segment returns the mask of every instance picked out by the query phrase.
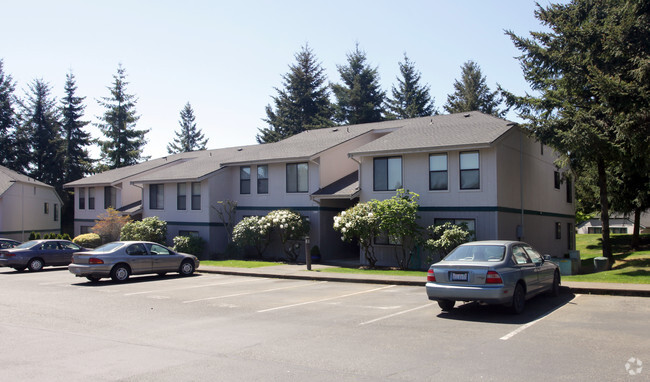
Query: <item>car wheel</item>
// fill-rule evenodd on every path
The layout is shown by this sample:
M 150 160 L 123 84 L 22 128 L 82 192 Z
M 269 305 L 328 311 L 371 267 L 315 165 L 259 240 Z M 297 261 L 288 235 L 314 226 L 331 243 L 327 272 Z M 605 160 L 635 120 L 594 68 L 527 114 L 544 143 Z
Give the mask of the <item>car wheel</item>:
M 91 283 L 95 283 L 97 282 L 101 279 L 100 277 L 92 276 L 88 276 L 86 277 Z
M 438 304 L 442 311 L 444 311 L 448 312 L 452 310 L 455 304 L 455 301 L 451 300 L 437 300 Z
M 35 259 L 31 259 L 28 264 L 28 267 L 30 271 L 41 271 L 43 268 L 44 264 L 42 259 L 38 258 L 33 258 Z
M 512 314 L 520 314 L 524 311 L 526 299 L 525 289 L 521 283 L 518 283 L 515 288 L 513 295 L 511 309 Z
M 553 297 L 558 297 L 560 294 L 560 275 L 558 271 L 554 271 L 554 278 L 550 293 Z
M 182 276 L 188 276 L 193 274 L 194 270 L 194 264 L 190 261 L 187 260 L 182 263 L 180 267 L 179 272 Z
M 126 281 L 129 277 L 130 273 L 129 267 L 123 264 L 118 264 L 112 269 L 111 273 L 111 277 L 114 282 L 122 282 Z

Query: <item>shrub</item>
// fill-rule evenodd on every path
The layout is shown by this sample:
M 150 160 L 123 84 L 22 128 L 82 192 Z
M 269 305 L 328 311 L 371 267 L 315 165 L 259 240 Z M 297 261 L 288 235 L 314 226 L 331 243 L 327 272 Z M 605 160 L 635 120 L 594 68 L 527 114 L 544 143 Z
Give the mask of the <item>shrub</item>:
M 270 232 L 273 224 L 264 217 L 252 216 L 243 218 L 234 228 L 232 234 L 232 240 L 238 247 L 243 248 L 249 246 L 254 247 L 257 253 L 257 256 L 261 258 L 264 252 L 268 246 L 270 241 Z
M 108 208 L 105 213 L 99 216 L 100 219 L 95 221 L 95 226 L 92 227 L 92 232 L 97 234 L 101 237 L 103 242 L 109 242 L 119 240 L 122 227 L 130 221 L 130 216 L 121 216 L 119 212 L 113 208 Z
M 68 240 L 70 241 L 72 240 L 69 234 L 68 233 L 64 233 L 62 236 L 63 241 L 64 240 Z
M 75 244 L 79 245 L 86 248 L 94 248 L 100 245 L 102 241 L 100 236 L 95 233 L 86 233 L 88 234 L 83 234 L 76 237 L 72 240 Z
M 459 245 L 469 241 L 470 236 L 470 232 L 467 228 L 466 224 L 457 225 L 447 222 L 442 225 L 426 227 L 431 237 L 425 242 L 425 247 L 435 254 L 441 259 L 445 257 L 450 252 Z M 434 262 L 433 258 L 429 255 L 428 262 Z
M 167 228 L 167 223 L 155 216 L 145 218 L 141 221 L 136 221 L 127 223 L 121 228 L 120 240 L 134 240 L 155 242 L 161 244 L 166 244 Z
M 342 234 L 341 240 L 351 242 L 357 239 L 364 254 L 366 260 L 371 268 L 375 267 L 377 260 L 374 251 L 374 238 L 379 234 L 379 220 L 377 214 L 377 207 L 378 201 L 372 200 L 364 203 L 359 203 L 334 217 L 334 221 L 333 228 Z
M 270 211 L 264 219 L 271 227 L 279 233 L 281 244 L 289 262 L 293 262 L 297 261 L 298 255 L 297 251 L 299 247 L 298 241 L 303 239 L 309 232 L 310 224 L 308 219 L 304 219 L 300 214 L 286 209 Z
M 174 251 L 182 252 L 194 255 L 198 257 L 203 253 L 205 242 L 201 237 L 197 236 L 176 236 L 173 239 L 174 248 L 173 246 Z

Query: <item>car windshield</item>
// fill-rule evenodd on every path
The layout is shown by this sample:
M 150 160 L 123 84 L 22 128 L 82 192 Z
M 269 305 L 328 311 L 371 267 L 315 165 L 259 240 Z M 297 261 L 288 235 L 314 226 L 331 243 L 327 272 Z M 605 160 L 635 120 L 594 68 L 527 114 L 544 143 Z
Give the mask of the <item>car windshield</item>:
M 505 246 L 501 245 L 464 245 L 458 247 L 445 257 L 443 261 L 457 261 L 480 262 L 495 262 L 503 260 L 505 253 Z
M 14 248 L 30 248 L 39 243 L 38 242 L 38 241 L 31 240 L 33 241 L 28 241 L 17 246 Z
M 112 242 L 100 246 L 91 251 L 94 252 L 111 252 L 125 244 L 121 242 Z

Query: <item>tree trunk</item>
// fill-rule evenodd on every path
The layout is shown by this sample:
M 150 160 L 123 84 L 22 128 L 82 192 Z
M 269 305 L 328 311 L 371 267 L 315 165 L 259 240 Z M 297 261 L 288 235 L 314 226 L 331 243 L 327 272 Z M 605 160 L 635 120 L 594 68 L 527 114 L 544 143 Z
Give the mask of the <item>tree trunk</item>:
M 633 233 L 631 245 L 633 250 L 638 250 L 640 245 L 640 217 L 641 219 L 642 210 L 640 207 L 636 207 L 635 210 Z
M 614 260 L 610 238 L 609 215 L 609 209 L 607 185 L 607 178 L 605 160 L 601 158 L 597 161 L 598 173 L 598 183 L 600 194 L 601 211 L 602 233 L 602 254 L 609 259 L 609 267 L 612 268 Z

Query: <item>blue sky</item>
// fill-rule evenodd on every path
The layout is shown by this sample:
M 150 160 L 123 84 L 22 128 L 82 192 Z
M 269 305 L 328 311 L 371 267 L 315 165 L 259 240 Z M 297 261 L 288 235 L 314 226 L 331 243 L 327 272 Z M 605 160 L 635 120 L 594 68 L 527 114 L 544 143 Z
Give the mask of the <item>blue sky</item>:
M 422 82 L 429 85 L 436 106 L 441 110 L 465 61 L 472 60 L 479 64 L 491 90 L 498 84 L 518 94 L 530 91 L 515 57 L 520 55 L 503 30 L 510 29 L 520 36 L 545 29 L 534 16 L 535 0 L 388 1 L 376 0 L 281 1 L 81 1 L 61 0 L 57 1 L 5 0 L 2 5 L 3 20 L 0 24 L 0 58 L 4 60 L 4 69 L 17 83 L 16 95 L 21 96 L 35 77 L 50 82 L 54 97 L 62 97 L 66 73 L 72 71 L 77 78 L 78 95 L 86 97 L 86 119 L 94 123 L 103 111 L 95 100 L 109 95 L 108 88 L 120 62 L 126 70 L 129 83 L 127 90 L 137 96 L 138 129 L 150 129 L 143 154 L 158 158 L 167 154 L 166 147 L 178 129 L 179 112 L 189 100 L 195 111 L 197 125 L 209 139 L 208 148 L 215 148 L 254 144 L 258 129 L 264 127 L 265 107 L 282 84 L 281 77 L 295 61 L 294 54 L 308 43 L 324 68 L 330 82 L 341 82 L 336 66 L 346 64 L 346 55 L 358 44 L 366 53 L 368 62 L 378 69 L 383 90 L 389 95 L 399 73 L 398 64 L 406 53 L 422 75 Z M 102 136 L 97 128 L 88 127 L 94 137 Z M 550 2 L 541 0 L 543 7 Z M 512 112 L 508 117 L 517 120 Z

